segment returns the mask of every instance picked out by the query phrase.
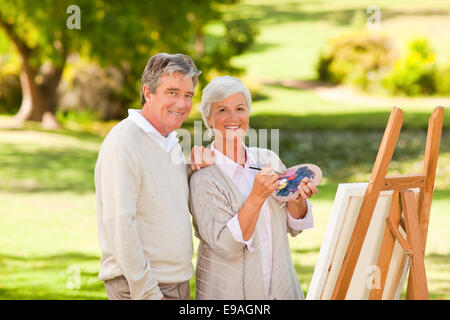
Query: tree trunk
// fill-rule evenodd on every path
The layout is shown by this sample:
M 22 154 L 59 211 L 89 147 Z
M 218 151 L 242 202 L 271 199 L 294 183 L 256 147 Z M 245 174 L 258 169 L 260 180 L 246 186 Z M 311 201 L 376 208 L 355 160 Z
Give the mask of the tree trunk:
M 198 58 L 202 58 L 204 54 L 204 35 L 201 31 L 201 30 L 196 33 L 195 42 L 195 51 L 197 55 Z
M 17 121 L 22 122 L 29 120 L 34 121 L 42 121 L 42 127 L 49 129 L 59 128 L 60 126 L 54 115 L 56 108 L 56 90 L 61 78 L 63 67 L 57 68 L 50 66 L 43 66 L 39 73 L 27 63 L 23 63 L 20 75 L 20 79 L 23 97 L 21 106 L 18 112 L 14 117 Z M 40 79 L 39 83 L 37 83 L 37 79 Z
M 20 108 L 18 112 L 14 118 L 20 121 L 32 120 L 36 121 L 40 121 L 43 113 L 41 100 L 39 96 L 39 91 L 35 82 L 36 73 L 35 69 L 31 68 L 28 64 L 24 63 L 23 62 L 20 74 L 20 80 L 22 91 L 22 103 Z
M 66 52 L 62 42 L 58 43 L 61 47 L 61 52 L 64 60 L 62 68 L 50 68 L 49 72 L 45 72 L 41 75 L 37 73 L 39 69 L 34 68 L 30 63 L 30 58 L 35 50 L 30 48 L 16 32 L 14 28 L 13 24 L 9 23 L 0 12 L 0 27 L 5 31 L 9 38 L 16 47 L 21 57 L 22 62 L 22 66 L 20 74 L 20 81 L 23 95 L 21 107 L 14 118 L 20 122 L 23 122 L 27 120 L 42 121 L 42 126 L 46 128 L 57 128 L 59 125 L 54 116 L 56 104 L 56 89 L 60 79 L 64 65 L 66 56 Z M 41 84 L 37 83 L 38 78 L 42 79 Z
M 42 126 L 45 128 L 59 128 L 60 125 L 56 119 L 55 114 L 57 106 L 57 89 L 61 79 L 64 66 L 64 64 L 60 67 L 56 68 L 50 65 L 44 65 L 41 69 L 43 70 L 42 75 L 44 76 L 42 84 L 38 86 L 41 98 L 42 104 L 45 110 L 42 116 Z

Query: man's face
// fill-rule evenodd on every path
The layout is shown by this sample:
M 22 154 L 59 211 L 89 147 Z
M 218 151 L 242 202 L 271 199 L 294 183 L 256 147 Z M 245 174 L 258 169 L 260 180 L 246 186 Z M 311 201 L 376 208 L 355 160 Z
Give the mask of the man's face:
M 192 106 L 192 100 L 194 92 L 194 86 L 191 78 L 185 78 L 183 74 L 175 72 L 171 75 L 166 74 L 161 79 L 161 81 L 155 93 L 151 93 L 147 86 L 143 87 L 146 100 L 142 113 L 143 116 L 160 132 L 162 136 L 167 137 L 173 131 L 181 127 L 182 123 L 188 116 Z

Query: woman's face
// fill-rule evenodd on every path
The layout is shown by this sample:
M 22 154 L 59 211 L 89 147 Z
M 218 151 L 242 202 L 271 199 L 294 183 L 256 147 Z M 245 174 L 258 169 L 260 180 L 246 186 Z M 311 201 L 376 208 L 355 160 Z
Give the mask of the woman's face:
M 225 142 L 242 142 L 249 125 L 249 110 L 244 95 L 238 92 L 229 96 L 224 100 L 212 103 L 211 107 L 210 116 L 206 118 L 211 128 L 213 128 L 216 140 L 220 139 Z

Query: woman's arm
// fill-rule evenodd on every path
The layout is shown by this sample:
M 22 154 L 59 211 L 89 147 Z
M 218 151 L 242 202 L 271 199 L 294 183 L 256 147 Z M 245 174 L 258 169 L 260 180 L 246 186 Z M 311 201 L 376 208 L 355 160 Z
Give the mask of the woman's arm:
M 278 177 L 269 166 L 263 168 L 255 177 L 252 190 L 246 201 L 238 213 L 238 218 L 242 234 L 244 241 L 248 241 L 252 236 L 254 232 L 261 208 L 267 198 L 275 189 L 278 185 Z
M 292 218 L 297 219 L 303 219 L 307 213 L 307 209 L 306 200 L 301 197 L 299 197 L 296 199 L 288 202 L 287 204 L 287 208 L 289 213 Z

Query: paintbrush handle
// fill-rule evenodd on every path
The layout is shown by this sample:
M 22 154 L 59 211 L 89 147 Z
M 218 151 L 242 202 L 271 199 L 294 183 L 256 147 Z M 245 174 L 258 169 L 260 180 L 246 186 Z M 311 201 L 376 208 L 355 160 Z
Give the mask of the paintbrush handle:
M 262 170 L 262 168 L 255 167 L 251 167 L 249 166 L 250 169 L 258 170 Z M 283 174 L 283 172 L 281 172 L 274 170 L 275 173 L 279 174 Z

